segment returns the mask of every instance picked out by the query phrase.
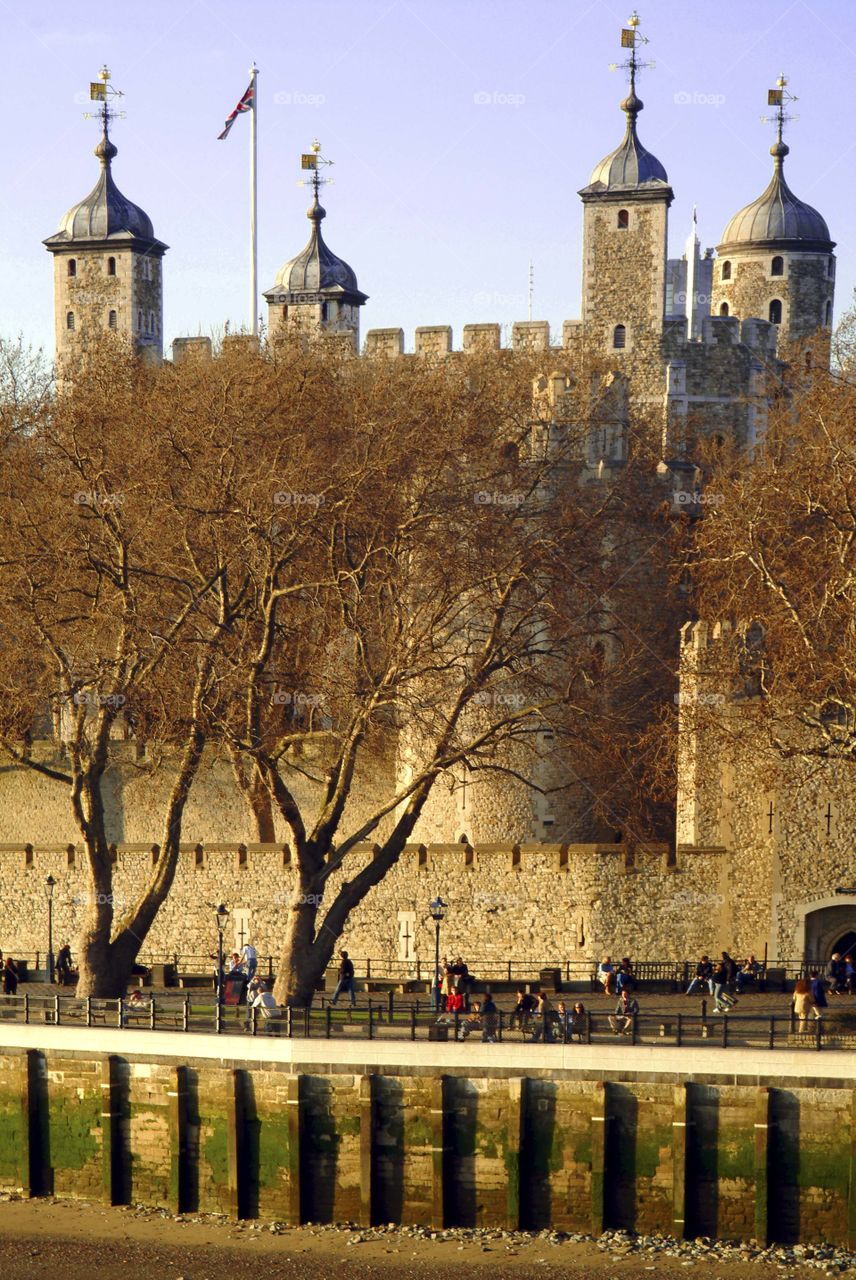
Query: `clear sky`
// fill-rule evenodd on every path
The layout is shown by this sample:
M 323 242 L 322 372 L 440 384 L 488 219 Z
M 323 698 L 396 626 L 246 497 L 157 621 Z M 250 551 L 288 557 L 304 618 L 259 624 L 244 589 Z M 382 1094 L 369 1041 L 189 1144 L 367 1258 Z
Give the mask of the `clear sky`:
M 95 183 L 97 126 L 84 120 L 88 84 L 106 60 L 128 116 L 116 124 L 114 175 L 121 190 L 151 215 L 157 236 L 171 246 L 165 261 L 165 339 L 248 324 L 248 117 L 239 117 L 227 141 L 216 141 L 226 116 L 246 87 L 252 59 L 259 64 L 260 290 L 308 239 L 307 192 L 298 188 L 299 155 L 317 135 L 334 166 L 335 184 L 324 192 L 327 243 L 353 266 L 368 300 L 362 329 L 402 326 L 410 348 L 416 325 L 451 323 L 459 346 L 463 323 L 526 319 L 528 262 L 534 261 L 534 318 L 549 320 L 554 330 L 579 314 L 582 188 L 596 163 L 623 137 L 623 72 L 609 73 L 629 11 L 607 0 L 243 0 L 151 0 L 141 5 L 41 0 L 35 7 L 3 0 L 6 196 L 0 214 L 0 333 L 53 347 L 52 264 L 41 242 Z M 701 246 L 715 245 L 730 215 L 761 193 L 771 172 L 772 125 L 762 125 L 767 90 L 784 70 L 797 97 L 785 175 L 796 194 L 821 210 L 838 245 L 836 316 L 849 304 L 856 279 L 852 218 L 856 137 L 847 100 L 856 63 L 856 8 L 851 0 L 641 0 L 640 14 L 654 68 L 641 76 L 640 140 L 664 163 L 676 196 L 670 215 L 670 252 L 680 255 L 697 204 Z

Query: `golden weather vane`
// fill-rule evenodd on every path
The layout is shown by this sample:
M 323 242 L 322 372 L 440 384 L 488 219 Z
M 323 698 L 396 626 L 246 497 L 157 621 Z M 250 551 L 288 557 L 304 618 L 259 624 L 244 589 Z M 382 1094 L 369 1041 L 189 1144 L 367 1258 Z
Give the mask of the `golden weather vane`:
M 787 108 L 789 104 L 798 101 L 797 97 L 787 91 L 788 78 L 782 72 L 777 80 L 775 88 L 769 89 L 767 99 L 768 105 L 777 108 L 774 114 L 761 116 L 761 122 L 766 123 L 775 123 L 777 127 L 777 143 L 782 144 L 785 124 L 799 120 L 799 116 L 788 113 Z
M 125 119 L 125 112 L 116 110 L 111 104 L 124 96 L 122 92 L 114 87 L 110 82 L 110 72 L 105 64 L 99 73 L 99 80 L 90 83 L 90 100 L 100 104 L 98 111 L 84 112 L 84 119 L 99 119 L 102 123 L 103 129 L 106 136 L 110 120 L 118 118 Z
M 615 71 L 622 69 L 628 72 L 631 91 L 635 90 L 635 80 L 637 72 L 646 69 L 653 69 L 656 64 L 652 61 L 641 61 L 638 56 L 638 50 L 640 46 L 649 43 L 648 38 L 641 34 L 639 28 L 641 20 L 635 9 L 629 18 L 627 27 L 621 29 L 621 47 L 630 51 L 629 55 L 624 62 L 609 64 L 609 69 Z
M 298 179 L 298 186 L 312 186 L 316 202 L 318 199 L 320 186 L 333 184 L 334 179 L 325 177 L 320 173 L 321 168 L 330 166 L 334 163 L 321 155 L 321 144 L 317 139 L 312 142 L 309 153 L 301 153 L 301 170 L 310 171 L 312 176 L 306 179 Z

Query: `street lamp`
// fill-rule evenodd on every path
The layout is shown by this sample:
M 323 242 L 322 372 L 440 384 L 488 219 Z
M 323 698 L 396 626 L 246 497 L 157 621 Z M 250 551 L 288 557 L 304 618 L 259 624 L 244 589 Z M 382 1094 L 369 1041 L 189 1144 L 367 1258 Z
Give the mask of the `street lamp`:
M 56 882 L 53 876 L 49 874 L 45 882 L 45 890 L 48 908 L 48 942 L 47 963 L 48 981 L 52 984 L 54 980 L 53 928 L 52 910 L 53 894 Z
M 435 924 L 435 968 L 434 981 L 432 989 L 432 1005 L 436 1012 L 439 1007 L 439 996 L 441 984 L 440 979 L 440 927 L 445 914 L 445 910 L 448 904 L 444 903 L 439 894 L 429 905 L 430 914 Z
M 216 920 L 218 932 L 218 1004 L 222 1005 L 224 1001 L 223 947 L 224 941 L 224 936 L 229 917 L 229 910 L 222 902 L 215 908 Z

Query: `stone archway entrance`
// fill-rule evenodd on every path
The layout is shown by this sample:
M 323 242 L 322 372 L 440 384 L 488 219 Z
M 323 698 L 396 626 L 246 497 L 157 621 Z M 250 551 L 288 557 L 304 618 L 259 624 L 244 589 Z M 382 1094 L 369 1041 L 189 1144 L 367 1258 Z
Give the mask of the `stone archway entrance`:
M 826 963 L 834 951 L 843 954 L 851 954 L 856 946 L 856 902 L 832 905 L 805 913 L 805 957 L 808 962 Z

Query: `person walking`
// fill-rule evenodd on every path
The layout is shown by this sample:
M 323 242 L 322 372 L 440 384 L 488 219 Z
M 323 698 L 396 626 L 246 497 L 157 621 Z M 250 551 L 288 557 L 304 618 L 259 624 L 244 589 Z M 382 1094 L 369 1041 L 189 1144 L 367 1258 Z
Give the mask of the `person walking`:
M 55 972 L 57 983 L 64 986 L 72 983 L 72 959 L 70 945 L 66 940 L 61 947 L 56 957 Z
M 344 993 L 349 994 L 351 1009 L 356 1005 L 354 980 L 355 972 L 353 963 L 345 949 L 339 951 L 340 961 L 338 972 L 338 980 L 331 1003 L 334 1007 L 337 1003 L 339 996 Z
M 3 991 L 4 995 L 13 996 L 17 994 L 18 978 L 18 974 L 17 967 L 12 957 L 10 956 L 6 958 L 3 969 Z
M 794 1015 L 799 1019 L 798 1033 L 805 1033 L 808 1028 L 808 1017 L 813 1005 L 811 982 L 805 978 L 801 978 L 796 981 L 793 998 Z
M 481 1005 L 482 1041 L 486 1043 L 496 1043 L 499 1020 L 499 1010 L 489 990 Z
M 824 1012 L 828 1007 L 826 980 L 819 974 L 818 969 L 811 970 L 810 983 L 811 1007 L 817 1020 L 824 1016 Z

